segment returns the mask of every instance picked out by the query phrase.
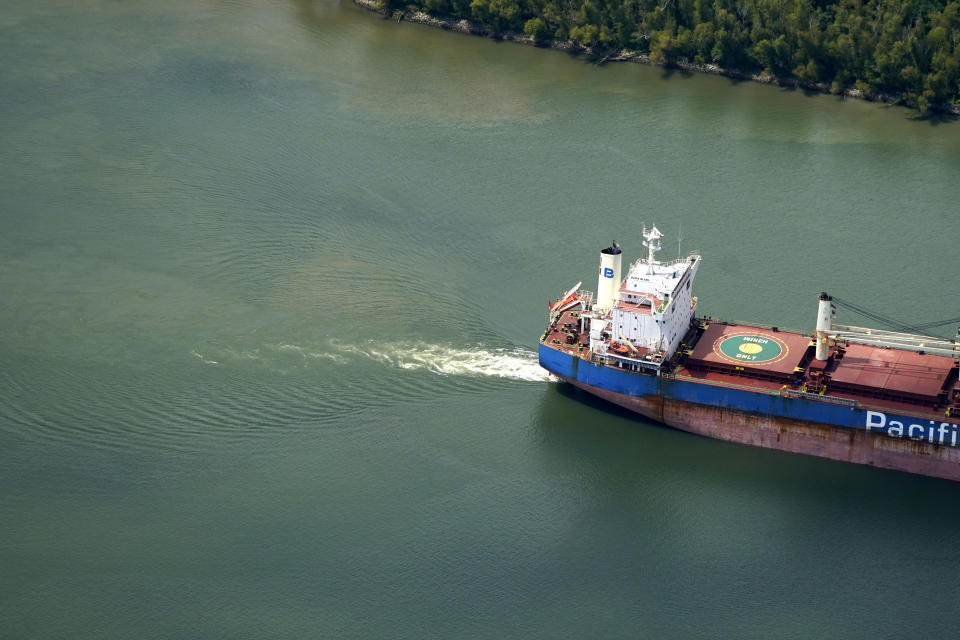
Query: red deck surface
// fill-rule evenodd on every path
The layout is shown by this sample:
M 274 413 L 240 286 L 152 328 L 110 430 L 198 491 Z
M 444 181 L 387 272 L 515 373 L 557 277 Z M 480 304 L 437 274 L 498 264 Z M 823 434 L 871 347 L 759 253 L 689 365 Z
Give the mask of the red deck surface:
M 855 344 L 845 347 L 845 354 L 838 362 L 836 367 L 830 374 L 832 389 L 864 392 L 874 394 L 885 394 L 921 400 L 934 400 L 943 387 L 953 367 L 953 360 L 947 357 Z
M 574 355 L 582 355 L 587 348 L 589 341 L 588 335 L 579 333 L 581 309 L 575 308 L 564 311 L 555 324 L 544 337 L 544 343 L 552 347 Z
M 614 308 L 629 312 L 649 315 L 653 315 L 653 307 L 649 304 L 638 304 L 621 300 L 617 300 L 614 304 Z
M 690 356 L 684 358 L 674 375 L 700 380 L 707 384 L 771 390 L 784 388 L 785 383 L 796 390 L 795 367 L 802 366 L 804 380 L 808 369 L 827 364 L 827 393 L 831 396 L 855 400 L 864 408 L 924 415 L 933 419 L 943 417 L 944 407 L 937 396 L 945 388 L 949 396 L 960 391 L 953 360 L 946 357 L 854 344 L 846 347 L 844 357 L 826 363 L 814 360 L 809 336 L 797 333 L 715 323 L 710 325 L 697 342 Z M 579 357 L 589 357 L 588 335 L 579 333 L 580 310 L 574 309 L 563 312 L 554 326 L 550 328 L 544 338 L 544 344 Z M 783 347 L 780 353 L 765 362 L 753 363 L 732 359 L 716 347 L 727 337 L 755 336 L 774 340 Z
M 810 338 L 801 334 L 786 332 L 778 332 L 741 325 L 711 324 L 700 338 L 686 362 L 687 368 L 706 367 L 716 370 L 725 370 L 734 371 L 738 367 L 747 372 L 753 372 L 759 375 L 786 378 L 791 376 L 804 358 L 810 345 Z M 760 361 L 749 361 L 750 355 L 737 349 L 739 337 L 750 338 L 754 337 L 769 341 L 768 345 L 772 351 L 766 354 L 760 353 Z M 722 346 L 728 340 L 732 341 L 730 347 L 723 350 Z
M 664 300 L 656 296 L 654 293 L 648 292 L 637 291 L 627 288 L 627 280 L 625 279 L 621 284 L 619 291 L 622 294 L 627 294 L 628 296 L 632 296 L 633 299 L 628 299 L 627 302 L 634 303 L 645 298 L 651 302 L 654 309 L 662 304 Z M 615 302 L 621 301 L 622 298 L 618 296 L 617 300 Z

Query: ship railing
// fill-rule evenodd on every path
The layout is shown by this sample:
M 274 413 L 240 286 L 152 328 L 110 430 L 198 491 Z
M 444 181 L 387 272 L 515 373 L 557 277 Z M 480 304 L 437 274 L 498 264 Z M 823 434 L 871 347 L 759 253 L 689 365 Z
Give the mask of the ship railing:
M 857 400 L 835 396 L 823 395 L 815 393 L 804 392 L 788 389 L 781 389 L 780 396 L 791 398 L 812 400 L 826 403 L 852 407 L 857 407 L 859 404 Z
M 692 257 L 699 257 L 699 251 L 696 255 L 692 254 L 686 257 L 681 257 L 667 261 L 655 261 L 654 265 L 658 267 L 669 268 L 678 265 L 690 265 Z M 631 270 L 638 265 L 645 265 L 650 264 L 646 258 L 640 258 L 631 264 Z
M 691 258 L 700 256 L 700 250 L 694 250 L 684 257 L 679 257 L 672 260 L 658 263 L 662 266 L 670 266 L 682 264 L 688 264 L 691 262 Z
M 764 389 L 749 385 L 716 380 L 704 380 L 700 378 L 679 374 L 675 371 L 661 371 L 661 376 L 667 378 L 706 382 L 711 385 L 734 388 L 766 393 L 770 395 L 778 395 L 791 398 L 811 400 L 826 403 L 857 408 L 861 405 L 857 400 L 813 393 L 801 392 L 789 389 Z
M 858 344 L 887 347 L 954 358 L 960 357 L 960 344 L 952 340 L 934 337 L 845 325 L 834 325 L 831 330 L 826 331 L 827 335 L 834 339 Z
M 713 323 L 732 325 L 739 325 L 756 328 L 800 334 L 801 335 L 810 335 L 810 331 L 789 327 L 771 325 L 767 323 L 762 323 L 727 319 L 723 318 L 707 317 L 698 316 L 696 320 L 704 320 Z
M 684 257 L 680 257 L 667 261 L 662 261 L 654 260 L 654 266 L 662 268 L 667 268 L 679 265 L 687 266 L 691 264 L 692 260 L 700 257 L 700 251 L 695 251 Z M 649 263 L 648 258 L 639 258 L 630 264 L 630 272 L 639 265 L 648 265 Z
M 644 360 L 617 355 L 607 352 L 603 353 L 593 353 L 594 360 L 606 364 L 621 363 L 633 368 L 640 369 L 647 369 L 653 371 L 660 371 L 662 361 Z

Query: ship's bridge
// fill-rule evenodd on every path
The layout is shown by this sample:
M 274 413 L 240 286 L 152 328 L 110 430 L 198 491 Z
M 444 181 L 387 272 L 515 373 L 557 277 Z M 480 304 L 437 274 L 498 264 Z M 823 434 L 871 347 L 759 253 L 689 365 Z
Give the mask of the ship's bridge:
M 658 305 L 676 295 L 677 288 L 685 287 L 689 289 L 691 278 L 687 277 L 695 263 L 696 255 L 664 263 L 660 262 L 651 263 L 646 259 L 638 260 L 632 264 L 620 290 L 620 299 L 633 303 L 632 298 L 642 295 L 659 300 Z
M 662 235 L 654 226 L 651 230 L 644 229 L 644 245 L 648 250 L 648 256 L 633 263 L 620 285 L 610 310 L 610 339 L 620 343 L 628 343 L 635 348 L 657 353 L 665 360 L 673 354 L 688 329 L 695 310 L 696 300 L 691 294 L 691 286 L 700 262 L 700 255 L 694 252 L 686 257 L 666 262 L 658 262 L 654 257 L 660 246 L 659 240 Z M 602 351 L 605 347 L 598 339 L 590 344 L 595 351 Z

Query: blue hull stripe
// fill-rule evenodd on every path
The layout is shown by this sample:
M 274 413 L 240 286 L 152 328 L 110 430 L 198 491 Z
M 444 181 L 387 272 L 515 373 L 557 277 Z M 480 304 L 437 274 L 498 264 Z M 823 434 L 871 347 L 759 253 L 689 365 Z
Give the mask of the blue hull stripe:
M 713 407 L 723 407 L 767 416 L 788 418 L 885 434 L 890 436 L 952 446 L 960 446 L 960 425 L 950 422 L 870 410 L 804 398 L 785 397 L 778 394 L 707 384 L 680 378 L 660 377 L 615 369 L 587 361 L 541 344 L 539 348 L 540 365 L 559 376 L 601 389 L 634 397 L 640 397 L 660 394 L 665 398 Z

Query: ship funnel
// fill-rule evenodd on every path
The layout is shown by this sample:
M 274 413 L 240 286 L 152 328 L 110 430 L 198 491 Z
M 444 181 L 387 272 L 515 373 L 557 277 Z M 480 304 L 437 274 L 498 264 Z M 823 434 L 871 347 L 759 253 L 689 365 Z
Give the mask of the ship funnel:
M 827 332 L 832 329 L 832 322 L 833 312 L 832 297 L 825 292 L 821 292 L 819 299 L 819 303 L 817 321 L 815 334 L 816 346 L 816 352 L 815 356 L 817 360 L 826 361 L 829 356 L 829 345 Z
M 621 280 L 621 247 L 615 240 L 611 246 L 602 250 L 600 258 L 600 266 L 598 280 L 596 309 L 606 310 L 611 307 L 616 296 Z

